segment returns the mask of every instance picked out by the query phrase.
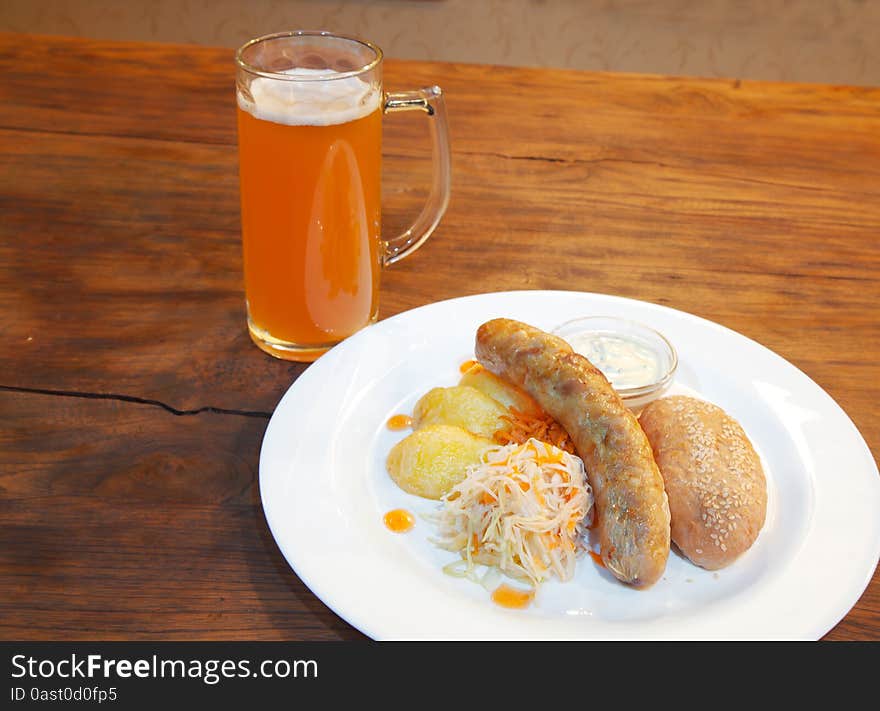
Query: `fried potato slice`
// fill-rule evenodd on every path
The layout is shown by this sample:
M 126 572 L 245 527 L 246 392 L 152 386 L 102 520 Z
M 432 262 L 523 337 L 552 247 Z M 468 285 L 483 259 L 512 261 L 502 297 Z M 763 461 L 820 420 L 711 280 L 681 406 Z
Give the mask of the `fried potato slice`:
M 429 499 L 438 499 L 465 478 L 467 468 L 480 462 L 483 452 L 495 444 L 489 439 L 477 436 L 460 427 L 440 424 L 434 424 L 418 429 L 399 442 L 391 450 L 385 463 L 392 480 L 406 492 Z
M 428 425 L 440 424 L 458 426 L 476 435 L 491 438 L 495 432 L 506 427 L 508 423 L 503 420 L 502 416 L 507 414 L 506 407 L 476 388 L 468 386 L 435 387 L 426 393 L 416 404 L 412 415 L 413 427 L 417 430 Z
M 514 386 L 478 364 L 475 364 L 463 374 L 459 382 L 459 386 L 467 386 L 475 388 L 492 398 L 507 408 L 514 408 L 520 412 L 528 415 L 537 416 L 542 415 L 543 411 L 534 399 L 523 390 Z

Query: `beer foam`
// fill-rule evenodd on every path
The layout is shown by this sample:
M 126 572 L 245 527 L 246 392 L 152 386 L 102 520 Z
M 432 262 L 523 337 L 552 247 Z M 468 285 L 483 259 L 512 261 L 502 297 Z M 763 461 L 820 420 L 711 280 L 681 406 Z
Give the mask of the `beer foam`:
M 380 107 L 380 92 L 377 86 L 366 82 L 356 76 L 334 79 L 330 78 L 337 73 L 330 69 L 316 69 L 296 68 L 282 72 L 290 76 L 312 79 L 307 81 L 286 80 L 257 77 L 250 82 L 250 97 L 239 89 L 237 96 L 239 107 L 257 118 L 285 125 L 302 125 L 325 126 L 345 123 L 367 116 Z M 325 81 L 313 79 L 324 76 L 329 78 Z

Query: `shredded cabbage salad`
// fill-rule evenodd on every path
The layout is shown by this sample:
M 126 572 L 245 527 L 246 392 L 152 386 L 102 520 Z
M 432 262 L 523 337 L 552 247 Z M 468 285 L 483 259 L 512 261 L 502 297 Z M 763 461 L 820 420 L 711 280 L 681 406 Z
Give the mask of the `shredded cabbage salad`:
M 480 464 L 469 469 L 465 479 L 450 490 L 441 500 L 441 508 L 432 518 L 439 528 L 434 543 L 447 550 L 460 553 L 462 560 L 445 568 L 446 572 L 477 580 L 475 565 L 492 566 L 510 577 L 536 585 L 554 575 L 563 582 L 573 577 L 577 557 L 585 551 L 584 531 L 592 522 L 593 495 L 585 474 L 583 462 L 577 457 L 552 445 L 532 438 L 523 443 L 490 448 L 484 455 Z

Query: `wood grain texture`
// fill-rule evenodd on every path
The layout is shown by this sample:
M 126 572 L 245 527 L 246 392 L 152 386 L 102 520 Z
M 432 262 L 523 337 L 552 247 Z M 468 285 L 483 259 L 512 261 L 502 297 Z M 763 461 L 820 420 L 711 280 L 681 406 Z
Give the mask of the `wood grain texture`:
M 262 518 L 255 480 L 260 444 L 269 413 L 304 366 L 269 359 L 249 342 L 244 325 L 231 50 L 0 34 L 0 328 L 6 347 L 0 350 L 0 590 L 0 636 L 8 638 L 157 638 L 328 639 L 360 637 L 306 590 L 280 557 Z M 568 289 L 616 294 L 661 303 L 716 321 L 764 344 L 802 369 L 841 403 L 874 452 L 880 451 L 880 425 L 873 413 L 880 394 L 880 244 L 880 90 L 388 61 L 384 77 L 390 90 L 439 83 L 448 97 L 453 153 L 453 201 L 438 231 L 415 255 L 385 272 L 380 317 L 446 298 L 507 289 Z M 422 204 L 430 178 L 427 130 L 417 116 L 390 116 L 385 127 L 384 228 L 390 234 L 404 229 Z M 880 581 L 876 573 L 866 593 L 828 639 L 880 639 Z
M 0 391 L 0 517 L 3 521 L 0 546 L 0 637 L 7 639 L 286 639 L 328 640 L 364 638 L 319 602 L 291 572 L 274 543 L 264 519 L 257 489 L 257 460 L 266 418 L 204 412 L 177 416 L 155 405 L 101 399 Z

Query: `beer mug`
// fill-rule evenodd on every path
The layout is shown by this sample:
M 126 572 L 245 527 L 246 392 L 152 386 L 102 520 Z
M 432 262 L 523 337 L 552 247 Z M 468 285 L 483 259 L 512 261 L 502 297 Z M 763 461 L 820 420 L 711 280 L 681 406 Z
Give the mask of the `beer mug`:
M 334 345 L 377 319 L 381 269 L 411 254 L 430 236 L 447 208 L 450 190 L 450 153 L 444 99 L 438 86 L 388 94 L 382 84 L 382 50 L 367 41 L 323 32 L 294 31 L 269 35 L 248 42 L 235 52 L 243 258 L 248 331 L 255 344 L 268 353 L 285 360 L 312 361 Z M 412 226 L 399 237 L 381 236 L 381 155 L 382 115 L 390 111 L 420 110 L 429 118 L 433 147 L 433 180 L 427 202 Z

